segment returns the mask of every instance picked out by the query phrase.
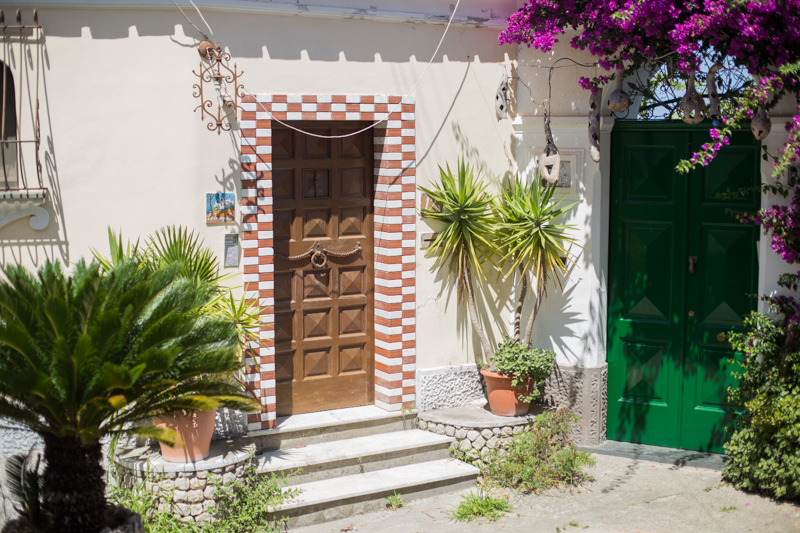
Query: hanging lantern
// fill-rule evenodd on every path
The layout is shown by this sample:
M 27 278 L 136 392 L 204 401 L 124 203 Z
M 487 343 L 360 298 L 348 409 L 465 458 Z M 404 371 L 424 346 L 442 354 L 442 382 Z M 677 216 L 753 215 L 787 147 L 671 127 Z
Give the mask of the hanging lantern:
M 504 72 L 496 93 L 496 113 L 499 120 L 510 118 L 507 111 L 508 105 L 508 95 L 509 91 L 508 82 L 509 76 Z
M 696 124 L 702 122 L 705 117 L 705 113 L 707 108 L 705 103 L 695 88 L 695 72 L 689 74 L 687 82 L 687 89 L 679 104 L 679 108 L 683 114 L 682 120 L 689 124 Z
M 590 156 L 594 162 L 600 162 L 600 118 L 601 96 L 600 91 L 598 90 L 591 94 L 590 99 L 590 105 L 588 129 L 588 134 L 590 149 Z
M 751 131 L 757 140 L 762 140 L 768 136 L 771 130 L 771 120 L 768 113 L 765 108 L 760 106 L 751 121 Z
M 716 73 L 724 66 L 718 62 L 713 65 L 709 70 L 707 80 L 707 88 L 709 96 L 709 118 L 715 120 L 719 120 L 721 117 L 720 101 L 718 91 L 716 84 Z
M 767 111 L 763 106 L 759 106 L 755 114 L 751 120 L 751 131 L 756 139 L 757 140 L 762 140 L 768 136 L 771 130 L 771 120 Z M 760 87 L 761 76 L 755 75 L 753 77 L 757 87 Z
M 628 109 L 631 104 L 631 99 L 629 95 L 623 91 L 624 73 L 623 69 L 617 70 L 616 78 L 617 84 L 615 89 L 608 98 L 608 105 L 609 109 L 614 112 L 622 112 Z
M 550 126 L 550 118 L 545 111 L 545 120 L 544 125 L 545 131 L 546 145 L 542 153 L 539 158 L 538 165 L 539 172 L 542 178 L 550 185 L 555 185 L 559 179 L 561 159 L 557 148 L 554 142 Z

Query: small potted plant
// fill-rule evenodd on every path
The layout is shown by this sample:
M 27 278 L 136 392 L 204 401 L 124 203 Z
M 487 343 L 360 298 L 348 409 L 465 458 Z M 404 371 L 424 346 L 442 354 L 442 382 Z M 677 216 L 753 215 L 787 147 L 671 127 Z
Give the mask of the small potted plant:
M 520 416 L 526 414 L 532 401 L 538 398 L 541 393 L 539 385 L 552 373 L 554 367 L 555 353 L 548 349 L 531 348 L 510 338 L 506 337 L 492 356 L 489 363 L 480 371 L 486 381 L 489 405 L 492 413 L 501 416 Z
M 183 227 L 168 226 L 159 229 L 149 237 L 141 249 L 138 242 L 123 249 L 122 238 L 109 229 L 110 259 L 103 258 L 98 252 L 94 254 L 105 270 L 111 270 L 116 263 L 132 258 L 139 261 L 143 269 L 155 272 L 177 266 L 180 276 L 189 280 L 203 293 L 203 298 L 198 300 L 194 311 L 201 321 L 210 320 L 223 320 L 232 324 L 236 336 L 239 340 L 237 355 L 240 364 L 235 369 L 241 368 L 241 347 L 260 340 L 252 332 L 259 322 L 258 309 L 244 298 L 234 299 L 230 288 L 222 284 L 229 276 L 218 275 L 219 266 L 217 258 L 194 233 Z M 169 462 L 195 462 L 208 457 L 215 426 L 217 408 L 225 405 L 214 398 L 193 398 L 180 408 L 159 414 L 152 419 L 153 426 L 173 431 L 179 436 L 175 443 L 159 442 L 163 459 Z M 224 376 L 214 376 L 215 358 L 226 354 L 215 354 L 213 349 L 205 355 L 209 361 L 207 374 L 201 374 L 193 379 L 201 381 L 220 378 L 239 383 L 244 392 L 254 395 L 235 374 L 233 369 L 226 371 Z M 260 406 L 258 398 L 254 397 L 249 406 Z
M 481 371 L 487 384 L 490 408 L 493 413 L 503 416 L 519 416 L 527 412 L 530 402 L 540 395 L 538 386 L 553 372 L 555 355 L 552 350 L 531 347 L 533 325 L 547 292 L 548 283 L 552 281 L 561 289 L 561 276 L 565 275 L 574 258 L 570 253 L 570 247 L 578 245 L 572 232 L 575 228 L 557 222 L 576 204 L 562 205 L 563 198 L 553 202 L 555 187 L 542 183 L 540 176 L 534 174 L 528 184 L 523 184 L 518 176 L 502 190 L 494 205 L 496 241 L 508 277 L 517 274 L 518 300 L 514 313 L 514 332 L 512 338 L 506 338 L 491 357 L 490 364 Z M 529 285 L 535 289 L 535 300 L 523 335 L 521 328 L 521 320 Z

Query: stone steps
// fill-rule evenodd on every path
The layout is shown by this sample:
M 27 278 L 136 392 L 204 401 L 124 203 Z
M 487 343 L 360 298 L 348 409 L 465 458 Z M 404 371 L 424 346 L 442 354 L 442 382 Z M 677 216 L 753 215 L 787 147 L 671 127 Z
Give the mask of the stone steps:
M 416 413 L 412 411 L 389 412 L 374 406 L 358 407 L 288 416 L 277 418 L 275 429 L 248 432 L 248 438 L 260 452 L 265 451 L 283 449 L 326 442 L 412 429 L 416 428 Z
M 307 445 L 308 446 L 264 452 L 257 457 L 257 473 L 300 472 L 291 476 L 292 485 L 368 472 L 399 466 L 449 458 L 449 447 L 453 441 L 451 437 L 436 435 L 422 430 L 407 430 Z
M 454 438 L 416 429 L 416 412 L 387 412 L 373 406 L 367 406 L 278 418 L 276 429 L 249 433 L 248 438 L 257 450 L 257 472 L 266 475 L 274 473 L 292 473 L 288 480 L 289 487 L 301 490 L 298 497 L 273 510 L 274 516 L 287 516 L 291 527 L 305 526 L 385 508 L 387 496 L 397 493 L 406 501 L 416 498 L 464 489 L 472 486 L 479 473 L 478 468 L 450 459 L 449 448 Z
M 274 515 L 289 517 L 288 526 L 293 527 L 306 526 L 382 509 L 387 505 L 385 498 L 390 495 L 399 494 L 405 502 L 434 495 L 468 489 L 473 486 L 479 472 L 477 468 L 453 459 L 438 460 L 383 469 L 354 475 L 304 483 L 292 486 L 302 491 L 298 497 L 274 509 Z

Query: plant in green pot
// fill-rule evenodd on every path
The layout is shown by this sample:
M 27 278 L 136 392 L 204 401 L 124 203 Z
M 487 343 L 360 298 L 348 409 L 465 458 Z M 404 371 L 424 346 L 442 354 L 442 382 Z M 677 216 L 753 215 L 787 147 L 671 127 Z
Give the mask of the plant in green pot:
M 540 396 L 539 387 L 553 371 L 555 352 L 531 347 L 533 325 L 551 281 L 561 288 L 561 276 L 565 275 L 574 259 L 569 249 L 578 245 L 572 232 L 574 227 L 557 222 L 576 204 L 562 205 L 563 197 L 553 202 L 555 187 L 544 184 L 538 175 L 534 175 L 528 184 L 523 183 L 518 176 L 502 190 L 494 206 L 496 241 L 508 277 L 515 276 L 519 296 L 514 312 L 514 335 L 501 344 L 481 372 L 486 380 L 490 407 L 493 413 L 504 416 L 518 416 L 527 412 L 530 402 Z M 530 285 L 535 291 L 535 301 L 529 315 L 524 333 L 521 328 L 522 316 Z

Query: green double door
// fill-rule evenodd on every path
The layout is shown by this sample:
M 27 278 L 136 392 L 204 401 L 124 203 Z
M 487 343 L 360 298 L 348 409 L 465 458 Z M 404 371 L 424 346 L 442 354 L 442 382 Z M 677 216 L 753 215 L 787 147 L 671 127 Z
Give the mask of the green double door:
M 612 134 L 608 310 L 608 439 L 721 453 L 732 411 L 726 400 L 727 387 L 735 384 L 729 359 L 735 357 L 725 333 L 742 327 L 742 320 L 757 304 L 750 295 L 757 293 L 757 251 L 758 227 L 738 222 L 731 212 L 759 209 L 760 196 L 756 191 L 735 199 L 718 198 L 718 194 L 759 183 L 760 152 L 749 132 L 739 132 L 711 164 L 684 175 L 675 172 L 675 166 L 709 140 L 708 124 L 694 127 L 679 123 L 617 123 Z

